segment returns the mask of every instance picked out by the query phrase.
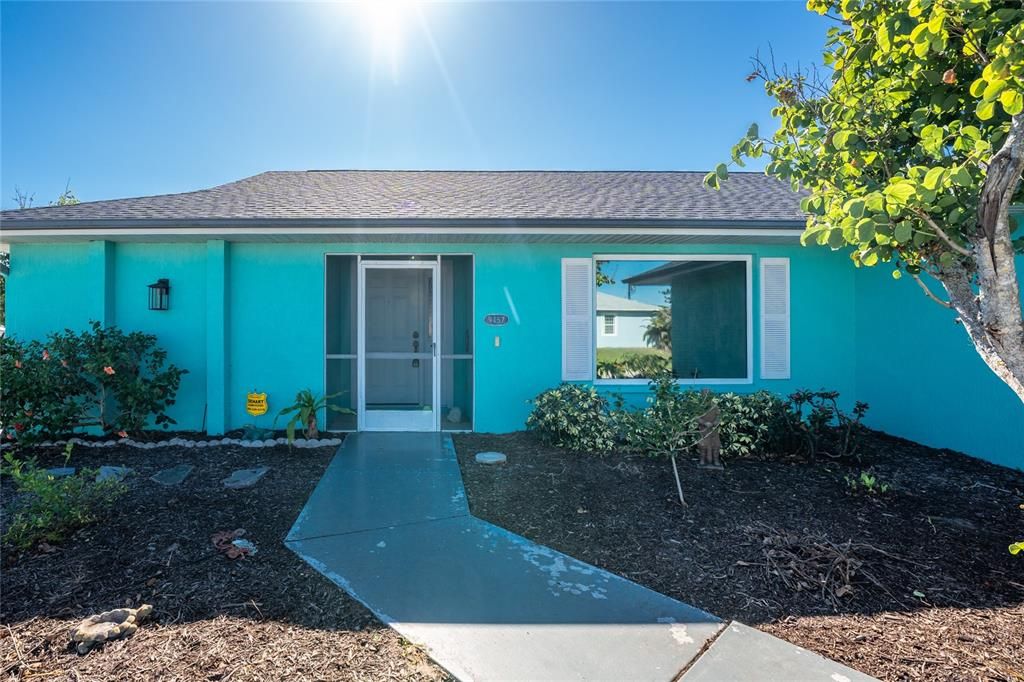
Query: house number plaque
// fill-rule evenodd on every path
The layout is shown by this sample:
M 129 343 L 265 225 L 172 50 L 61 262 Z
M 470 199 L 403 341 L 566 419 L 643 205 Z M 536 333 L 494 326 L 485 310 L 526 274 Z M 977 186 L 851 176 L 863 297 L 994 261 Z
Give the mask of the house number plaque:
M 485 325 L 494 326 L 505 326 L 508 322 L 508 316 L 504 314 L 488 314 L 484 318 Z

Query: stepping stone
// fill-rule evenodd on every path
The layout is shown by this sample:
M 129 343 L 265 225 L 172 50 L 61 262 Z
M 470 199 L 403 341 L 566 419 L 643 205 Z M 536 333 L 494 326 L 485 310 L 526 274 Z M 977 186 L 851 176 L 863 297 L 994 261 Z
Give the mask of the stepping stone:
M 123 480 L 131 471 L 131 469 L 126 467 L 112 466 L 101 466 L 96 476 L 96 482 L 111 480 L 119 482 Z
M 149 479 L 164 486 L 173 486 L 181 484 L 187 478 L 194 468 L 194 465 L 181 464 L 174 467 L 162 470 L 157 473 Z
M 59 467 L 55 468 L 51 468 L 47 469 L 47 473 L 55 478 L 59 478 L 69 476 L 73 476 L 76 471 L 76 467 Z
M 270 469 L 267 467 L 257 467 L 259 468 L 236 470 L 227 478 L 223 479 L 223 485 L 227 488 L 234 489 L 250 487 L 256 484 L 265 474 Z
M 504 453 L 494 452 L 480 452 L 475 455 L 475 460 L 477 463 L 489 465 L 499 464 L 503 464 L 507 462 L 507 457 Z

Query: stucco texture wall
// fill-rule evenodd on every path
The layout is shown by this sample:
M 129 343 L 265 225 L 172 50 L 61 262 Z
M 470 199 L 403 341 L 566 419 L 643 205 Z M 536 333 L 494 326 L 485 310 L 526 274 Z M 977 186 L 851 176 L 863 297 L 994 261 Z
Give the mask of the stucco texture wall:
M 877 268 L 856 270 L 857 396 L 871 405 L 866 421 L 872 427 L 931 446 L 949 448 L 1010 467 L 1024 469 L 1024 404 L 984 365 L 962 327 L 955 322 L 955 314 L 928 299 L 911 279 L 893 280 L 890 268 Z M 1018 266 L 1024 273 L 1024 259 L 1019 259 Z M 936 293 L 941 294 L 941 287 L 935 286 Z

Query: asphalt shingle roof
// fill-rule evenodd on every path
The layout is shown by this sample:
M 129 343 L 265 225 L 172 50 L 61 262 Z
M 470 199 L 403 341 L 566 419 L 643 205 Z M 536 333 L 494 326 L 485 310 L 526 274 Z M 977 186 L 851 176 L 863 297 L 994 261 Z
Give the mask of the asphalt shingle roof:
M 798 195 L 785 184 L 759 173 L 735 173 L 717 192 L 702 187 L 702 172 L 580 171 L 272 171 L 204 190 L 176 194 L 87 202 L 71 206 L 55 206 L 3 211 L 0 218 L 9 228 L 25 228 L 43 224 L 118 223 L 122 222 L 229 221 L 376 221 L 682 221 L 792 223 L 803 221 Z

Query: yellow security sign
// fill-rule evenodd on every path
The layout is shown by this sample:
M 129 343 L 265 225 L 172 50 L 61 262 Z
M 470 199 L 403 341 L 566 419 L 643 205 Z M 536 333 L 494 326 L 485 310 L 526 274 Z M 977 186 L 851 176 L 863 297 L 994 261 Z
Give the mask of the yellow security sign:
M 246 405 L 246 410 L 248 414 L 255 417 L 265 415 L 268 410 L 267 394 L 251 392 L 247 394 Z

